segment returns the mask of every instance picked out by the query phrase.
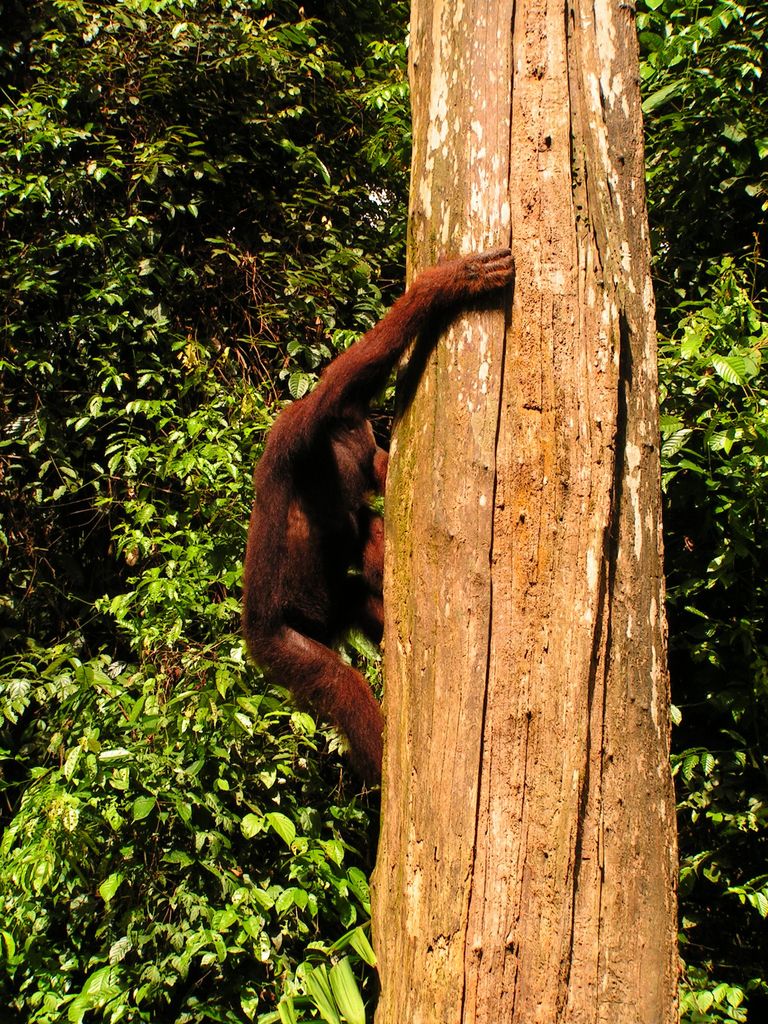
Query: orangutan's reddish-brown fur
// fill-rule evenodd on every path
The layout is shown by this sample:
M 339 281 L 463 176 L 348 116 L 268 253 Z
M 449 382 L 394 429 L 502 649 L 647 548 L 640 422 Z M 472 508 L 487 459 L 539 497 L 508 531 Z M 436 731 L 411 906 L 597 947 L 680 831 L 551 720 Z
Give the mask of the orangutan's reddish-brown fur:
M 349 739 L 353 764 L 365 782 L 373 785 L 380 779 L 383 722 L 379 706 L 366 680 L 327 646 L 346 630 L 355 625 L 378 643 L 382 634 L 383 521 L 369 506 L 371 495 L 384 493 L 388 454 L 377 447 L 367 415 L 369 403 L 382 388 L 408 343 L 434 314 L 511 283 L 515 269 L 509 249 L 501 249 L 444 263 L 424 272 L 373 329 L 328 365 L 314 391 L 286 408 L 275 421 L 254 477 L 255 498 L 249 531 L 244 578 L 243 630 L 251 656 L 277 681 L 289 687 L 297 699 L 340 727 Z

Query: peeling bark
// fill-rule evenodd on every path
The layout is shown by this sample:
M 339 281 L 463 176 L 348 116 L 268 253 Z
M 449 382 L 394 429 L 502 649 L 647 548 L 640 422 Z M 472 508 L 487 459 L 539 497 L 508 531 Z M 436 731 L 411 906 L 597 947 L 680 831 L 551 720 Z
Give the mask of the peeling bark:
M 668 760 L 668 693 L 660 536 L 656 357 L 645 199 L 635 31 L 631 6 L 616 1 L 413 0 L 411 51 L 415 147 L 411 199 L 410 273 L 438 258 L 511 242 L 516 257 L 517 281 L 506 310 L 493 302 L 455 318 L 441 338 L 394 433 L 387 498 L 385 769 L 381 841 L 374 885 L 374 930 L 383 986 L 376 1024 L 587 1022 L 669 1024 L 676 1019 L 674 802 Z

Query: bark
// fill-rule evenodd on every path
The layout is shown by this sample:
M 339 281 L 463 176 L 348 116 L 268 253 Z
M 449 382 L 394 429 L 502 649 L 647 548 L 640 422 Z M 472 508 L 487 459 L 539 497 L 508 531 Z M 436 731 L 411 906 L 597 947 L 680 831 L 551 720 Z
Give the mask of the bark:
M 411 66 L 415 147 L 411 199 L 410 273 L 444 255 L 512 243 L 517 269 L 514 296 L 456 317 L 440 340 L 395 431 L 387 494 L 385 757 L 381 840 L 374 882 L 374 934 L 383 984 L 376 1024 L 587 1022 L 666 1024 L 676 1020 L 675 825 L 668 751 L 668 695 L 661 553 L 656 361 L 633 10 L 629 4 L 555 0 L 413 0 Z

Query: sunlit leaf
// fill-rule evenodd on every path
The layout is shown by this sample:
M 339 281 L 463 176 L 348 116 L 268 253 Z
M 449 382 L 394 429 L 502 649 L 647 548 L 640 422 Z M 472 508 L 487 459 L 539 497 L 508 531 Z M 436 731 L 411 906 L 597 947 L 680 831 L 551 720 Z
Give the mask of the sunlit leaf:
M 100 885 L 98 890 L 103 900 L 107 903 L 111 901 L 120 885 L 124 879 L 123 873 L 119 872 L 114 872 L 107 877 Z
M 345 958 L 332 966 L 329 973 L 329 978 L 332 991 L 339 1009 L 346 1020 L 350 1024 L 365 1024 L 365 1007 L 350 962 L 349 958 Z
M 147 796 L 140 796 L 135 799 L 133 803 L 132 811 L 133 821 L 139 821 L 148 817 L 155 807 L 157 802 L 155 797 Z

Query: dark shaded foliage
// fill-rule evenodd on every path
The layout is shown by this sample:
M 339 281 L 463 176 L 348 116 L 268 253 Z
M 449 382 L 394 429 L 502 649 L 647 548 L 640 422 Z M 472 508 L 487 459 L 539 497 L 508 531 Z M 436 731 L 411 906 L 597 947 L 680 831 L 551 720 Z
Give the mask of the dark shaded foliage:
M 405 16 L 398 5 L 306 5 L 258 0 L 133 0 L 111 3 L 61 1 L 5 4 L 0 24 L 0 257 L 2 337 L 0 540 L 3 546 L 0 685 L 0 1003 L 23 1020 L 244 1020 L 270 1011 L 284 990 L 290 995 L 298 963 L 309 994 L 325 979 L 359 997 L 344 953 L 328 974 L 330 942 L 366 959 L 367 878 L 374 822 L 333 752 L 337 743 L 246 666 L 238 627 L 239 591 L 253 463 L 280 400 L 306 391 L 322 362 L 382 314 L 383 288 L 400 283 L 404 225 L 401 206 L 408 140 L 392 130 L 405 94 L 398 61 Z
M 768 377 L 764 355 L 768 339 L 765 250 L 768 197 L 768 97 L 763 86 L 768 69 L 768 15 L 763 4 L 645 2 L 638 9 L 644 80 L 650 213 L 655 250 L 661 357 L 665 540 L 672 689 L 679 716 L 672 740 L 680 806 L 681 892 L 681 952 L 685 963 L 684 1020 L 699 1022 L 764 1019 L 768 1009 L 765 966 L 768 959 L 768 673 L 766 508 L 768 504 Z

